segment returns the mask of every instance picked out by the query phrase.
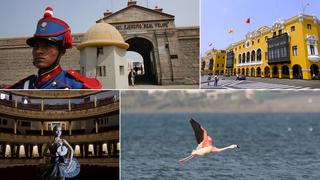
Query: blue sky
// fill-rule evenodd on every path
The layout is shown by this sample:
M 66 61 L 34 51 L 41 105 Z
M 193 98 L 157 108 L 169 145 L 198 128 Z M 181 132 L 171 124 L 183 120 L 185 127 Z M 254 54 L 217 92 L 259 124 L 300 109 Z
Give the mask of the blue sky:
M 102 17 L 104 12 L 108 9 L 110 9 L 114 12 L 127 6 L 128 0 L 1 0 L 0 5 L 0 20 L 1 24 L 0 33 L 0 37 L 30 36 L 34 33 L 37 21 L 43 16 L 44 9 L 49 5 L 53 7 L 54 11 L 54 16 L 62 19 L 70 25 L 73 33 L 82 33 L 87 31 L 94 24 L 96 20 Z M 198 0 L 137 0 L 137 5 L 153 8 L 157 5 L 161 8 L 163 8 L 165 13 L 175 15 L 176 26 L 182 26 L 199 25 L 199 5 Z
M 287 19 L 300 13 L 305 6 L 305 14 L 314 15 L 320 18 L 320 0 L 201 0 L 201 55 L 213 47 L 217 49 L 225 49 L 228 45 L 232 43 L 232 38 L 235 42 L 245 38 L 245 34 L 250 30 L 251 31 L 265 25 L 272 26 L 276 19 Z M 226 32 L 231 28 L 235 29 L 234 37 Z M 251 21 L 250 25 L 246 24 L 245 21 L 247 17 L 250 17 Z M 210 48 L 209 46 L 210 42 L 214 44 Z M 309 6 L 305 5 L 309 3 Z

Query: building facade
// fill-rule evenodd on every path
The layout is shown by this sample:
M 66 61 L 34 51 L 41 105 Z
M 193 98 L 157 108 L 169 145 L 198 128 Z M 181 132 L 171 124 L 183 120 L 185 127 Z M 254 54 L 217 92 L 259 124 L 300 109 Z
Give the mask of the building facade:
M 125 42 L 129 44 L 129 51 L 133 51 L 139 53 L 143 58 L 144 73 L 148 83 L 157 85 L 178 84 L 199 84 L 199 26 L 181 27 L 176 27 L 175 22 L 175 16 L 163 12 L 162 8 L 156 7 L 153 9 L 139 6 L 136 1 L 128 1 L 127 7 L 115 12 L 106 11 L 103 17 L 96 22 L 104 21 L 114 26 L 121 34 Z M 36 73 L 36 69 L 32 64 L 32 49 L 26 43 L 27 37 L 19 37 L 15 38 L 4 38 L 0 39 L 0 86 L 11 85 L 25 77 Z M 72 34 L 74 48 L 68 50 L 61 60 L 61 64 L 64 69 L 73 69 L 79 72 L 81 71 L 80 64 L 80 53 L 76 48 L 83 40 L 84 33 Z
M 201 69 L 203 73 L 201 74 L 215 74 L 220 75 L 224 74 L 225 69 L 225 65 L 226 51 L 224 50 L 217 50 L 213 49 L 213 50 L 208 51 L 202 59 L 201 64 Z
M 286 20 L 278 20 L 270 27 L 264 26 L 252 32 L 247 33 L 245 39 L 230 45 L 227 50 L 225 73 L 230 75 L 243 74 L 247 76 L 256 77 L 282 78 L 295 79 L 320 79 L 319 69 L 320 65 L 319 48 L 319 42 L 320 22 L 317 17 L 303 14 L 300 14 Z
M 117 178 L 119 175 L 119 156 L 120 152 L 119 129 L 119 91 L 0 91 L 0 171 L 3 178 L 8 179 L 37 179 L 34 168 L 41 163 L 48 163 L 44 150 L 48 143 L 52 142 L 53 134 L 52 130 L 54 126 L 59 125 L 62 131 L 62 138 L 67 140 L 74 150 L 74 156 L 79 160 L 81 167 L 79 178 L 97 174 L 105 174 L 107 170 L 110 176 Z M 11 174 L 12 171 L 21 172 L 21 174 Z

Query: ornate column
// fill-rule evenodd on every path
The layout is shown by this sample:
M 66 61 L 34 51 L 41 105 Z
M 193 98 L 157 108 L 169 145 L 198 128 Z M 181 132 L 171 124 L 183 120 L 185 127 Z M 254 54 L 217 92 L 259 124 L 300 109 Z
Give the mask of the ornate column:
M 71 125 L 71 121 L 69 121 L 69 133 L 70 137 L 72 134 Z
M 11 158 L 14 158 L 15 156 L 15 151 L 14 144 L 10 143 L 12 144 L 9 144 L 10 148 L 11 153 L 10 151 L 11 155 Z
M 38 147 L 39 153 L 39 157 L 42 157 L 43 155 L 42 148 L 43 144 L 39 144 Z
M 292 79 L 293 79 L 293 69 L 289 69 L 289 78 Z
M 302 75 L 303 79 L 308 79 L 309 81 L 312 77 L 311 76 L 311 70 L 309 69 L 302 69 Z
M 280 79 L 282 79 L 282 70 L 280 69 L 278 70 L 279 78 Z
M 71 99 L 69 97 L 68 102 L 68 108 L 70 112 L 71 110 Z
M 41 133 L 42 137 L 44 133 L 44 123 L 45 122 L 41 121 Z
M 15 107 L 16 108 L 17 108 L 18 102 L 18 98 L 19 97 L 15 96 L 15 101 L 14 99 Z
M 270 78 L 273 78 L 273 67 L 270 66 L 269 72 L 270 76 Z
M 94 107 L 97 107 L 97 98 L 95 94 L 94 97 Z
M 88 144 L 83 145 L 85 146 L 85 152 L 84 150 L 85 154 L 86 159 L 88 156 L 88 146 L 89 148 Z
M 17 134 L 17 121 L 18 120 L 14 119 L 14 134 Z
M 98 121 L 99 120 L 95 119 L 95 125 L 96 133 L 98 133 Z
M 83 148 L 82 155 L 84 157 L 88 156 L 87 155 L 86 150 L 86 145 L 84 144 L 82 144 L 82 150 Z
M 44 101 L 42 97 L 41 102 L 41 111 L 44 111 Z
M 99 156 L 99 143 L 95 142 L 97 143 L 93 143 L 95 144 L 95 150 L 94 148 L 95 152 L 95 156 Z

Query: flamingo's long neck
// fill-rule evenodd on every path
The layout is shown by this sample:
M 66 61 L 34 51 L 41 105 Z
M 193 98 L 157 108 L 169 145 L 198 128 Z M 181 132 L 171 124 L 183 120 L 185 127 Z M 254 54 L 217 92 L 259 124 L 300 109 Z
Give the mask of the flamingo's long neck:
M 230 149 L 234 148 L 233 145 L 228 146 L 223 148 L 218 148 L 220 152 L 226 150 L 226 149 Z

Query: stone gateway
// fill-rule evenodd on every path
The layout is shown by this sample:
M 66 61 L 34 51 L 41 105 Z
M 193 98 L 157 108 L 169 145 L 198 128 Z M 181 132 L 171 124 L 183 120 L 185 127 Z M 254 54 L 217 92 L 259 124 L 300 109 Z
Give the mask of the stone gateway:
M 175 16 L 162 12 L 161 8 L 150 9 L 137 5 L 135 1 L 129 1 L 128 6 L 114 13 L 108 11 L 104 13 L 104 17 L 96 21 L 99 22 L 103 21 L 114 26 L 121 34 L 125 42 L 129 44 L 127 51 L 133 51 L 138 53 L 143 57 L 144 77 L 145 81 L 150 84 L 159 85 L 199 84 L 199 26 L 189 27 L 175 27 Z M 26 41 L 27 37 L 18 37 L 16 38 L 4 38 L 0 39 L 0 86 L 4 86 L 13 84 L 22 78 L 33 73 L 37 73 L 32 64 L 32 49 L 27 46 Z M 66 52 L 65 56 L 61 60 L 61 65 L 66 69 L 73 69 L 81 73 L 80 62 L 80 51 L 76 48 L 82 41 L 84 33 L 72 34 L 74 47 Z

